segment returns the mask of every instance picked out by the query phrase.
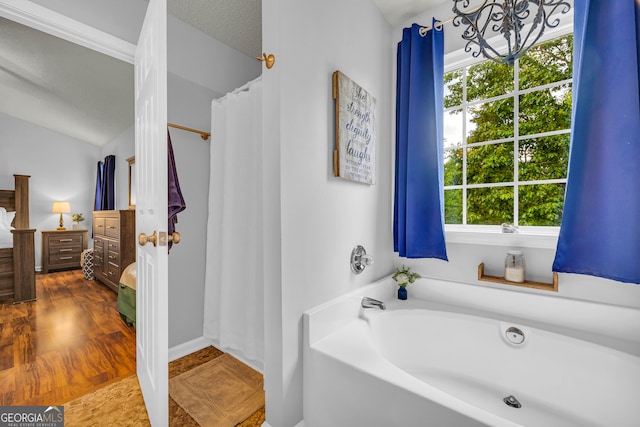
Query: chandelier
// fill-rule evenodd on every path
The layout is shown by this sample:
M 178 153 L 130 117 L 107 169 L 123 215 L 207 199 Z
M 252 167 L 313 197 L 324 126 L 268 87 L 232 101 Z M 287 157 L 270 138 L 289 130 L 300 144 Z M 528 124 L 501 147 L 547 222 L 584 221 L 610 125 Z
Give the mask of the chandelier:
M 498 63 L 505 63 L 513 66 L 515 59 L 520 57 L 539 40 L 547 27 L 552 28 L 557 27 L 561 21 L 557 18 L 551 18 L 556 11 L 565 14 L 572 8 L 567 1 L 559 0 L 484 0 L 483 4 L 477 7 L 469 8 L 470 0 L 454 0 L 454 10 L 453 26 L 465 26 L 462 38 L 467 41 L 465 48 L 465 52 L 471 52 L 474 57 L 483 56 Z M 506 42 L 506 52 L 501 53 L 487 42 L 486 38 L 495 35 L 502 35 Z

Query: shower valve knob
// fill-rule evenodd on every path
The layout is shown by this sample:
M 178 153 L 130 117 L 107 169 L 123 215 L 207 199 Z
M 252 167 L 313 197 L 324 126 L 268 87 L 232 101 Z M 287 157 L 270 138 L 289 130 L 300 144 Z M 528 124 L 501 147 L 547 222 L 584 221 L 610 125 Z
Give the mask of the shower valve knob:
M 372 256 L 368 255 L 364 255 L 360 257 L 360 261 L 362 265 L 368 266 L 374 263 L 374 260 Z
M 351 269 L 354 274 L 359 274 L 363 272 L 366 266 L 373 264 L 374 261 L 372 256 L 366 254 L 364 247 L 358 244 L 353 250 L 351 254 L 350 263 Z

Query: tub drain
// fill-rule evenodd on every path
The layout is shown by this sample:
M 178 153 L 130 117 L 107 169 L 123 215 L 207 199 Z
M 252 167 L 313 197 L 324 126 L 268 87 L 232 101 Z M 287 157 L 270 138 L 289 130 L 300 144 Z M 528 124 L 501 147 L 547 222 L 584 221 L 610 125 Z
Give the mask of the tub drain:
M 522 405 L 520 403 L 514 396 L 510 395 L 511 396 L 508 396 L 503 399 L 504 403 L 511 407 L 517 408 L 521 408 Z

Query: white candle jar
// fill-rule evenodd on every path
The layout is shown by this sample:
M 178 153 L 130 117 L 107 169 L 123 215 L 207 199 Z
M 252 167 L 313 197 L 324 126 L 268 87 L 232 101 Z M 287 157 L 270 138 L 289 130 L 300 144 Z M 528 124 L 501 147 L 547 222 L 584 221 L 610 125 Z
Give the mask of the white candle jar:
M 522 251 L 516 250 L 509 250 L 505 259 L 505 280 L 512 282 L 521 283 L 525 282 L 525 260 Z

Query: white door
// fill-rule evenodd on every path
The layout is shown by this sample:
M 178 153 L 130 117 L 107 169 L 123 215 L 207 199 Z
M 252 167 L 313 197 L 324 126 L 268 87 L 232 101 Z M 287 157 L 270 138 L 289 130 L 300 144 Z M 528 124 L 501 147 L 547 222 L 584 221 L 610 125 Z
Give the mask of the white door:
M 168 255 L 166 239 L 167 223 L 167 25 L 166 0 L 150 0 L 136 50 L 135 61 L 135 141 L 137 194 L 136 217 L 136 231 L 139 237 L 137 249 L 137 329 L 136 333 L 137 349 L 137 373 L 148 414 L 152 425 L 156 427 L 168 426 Z M 144 246 L 140 240 L 142 233 L 156 237 L 154 242 L 151 237 Z

